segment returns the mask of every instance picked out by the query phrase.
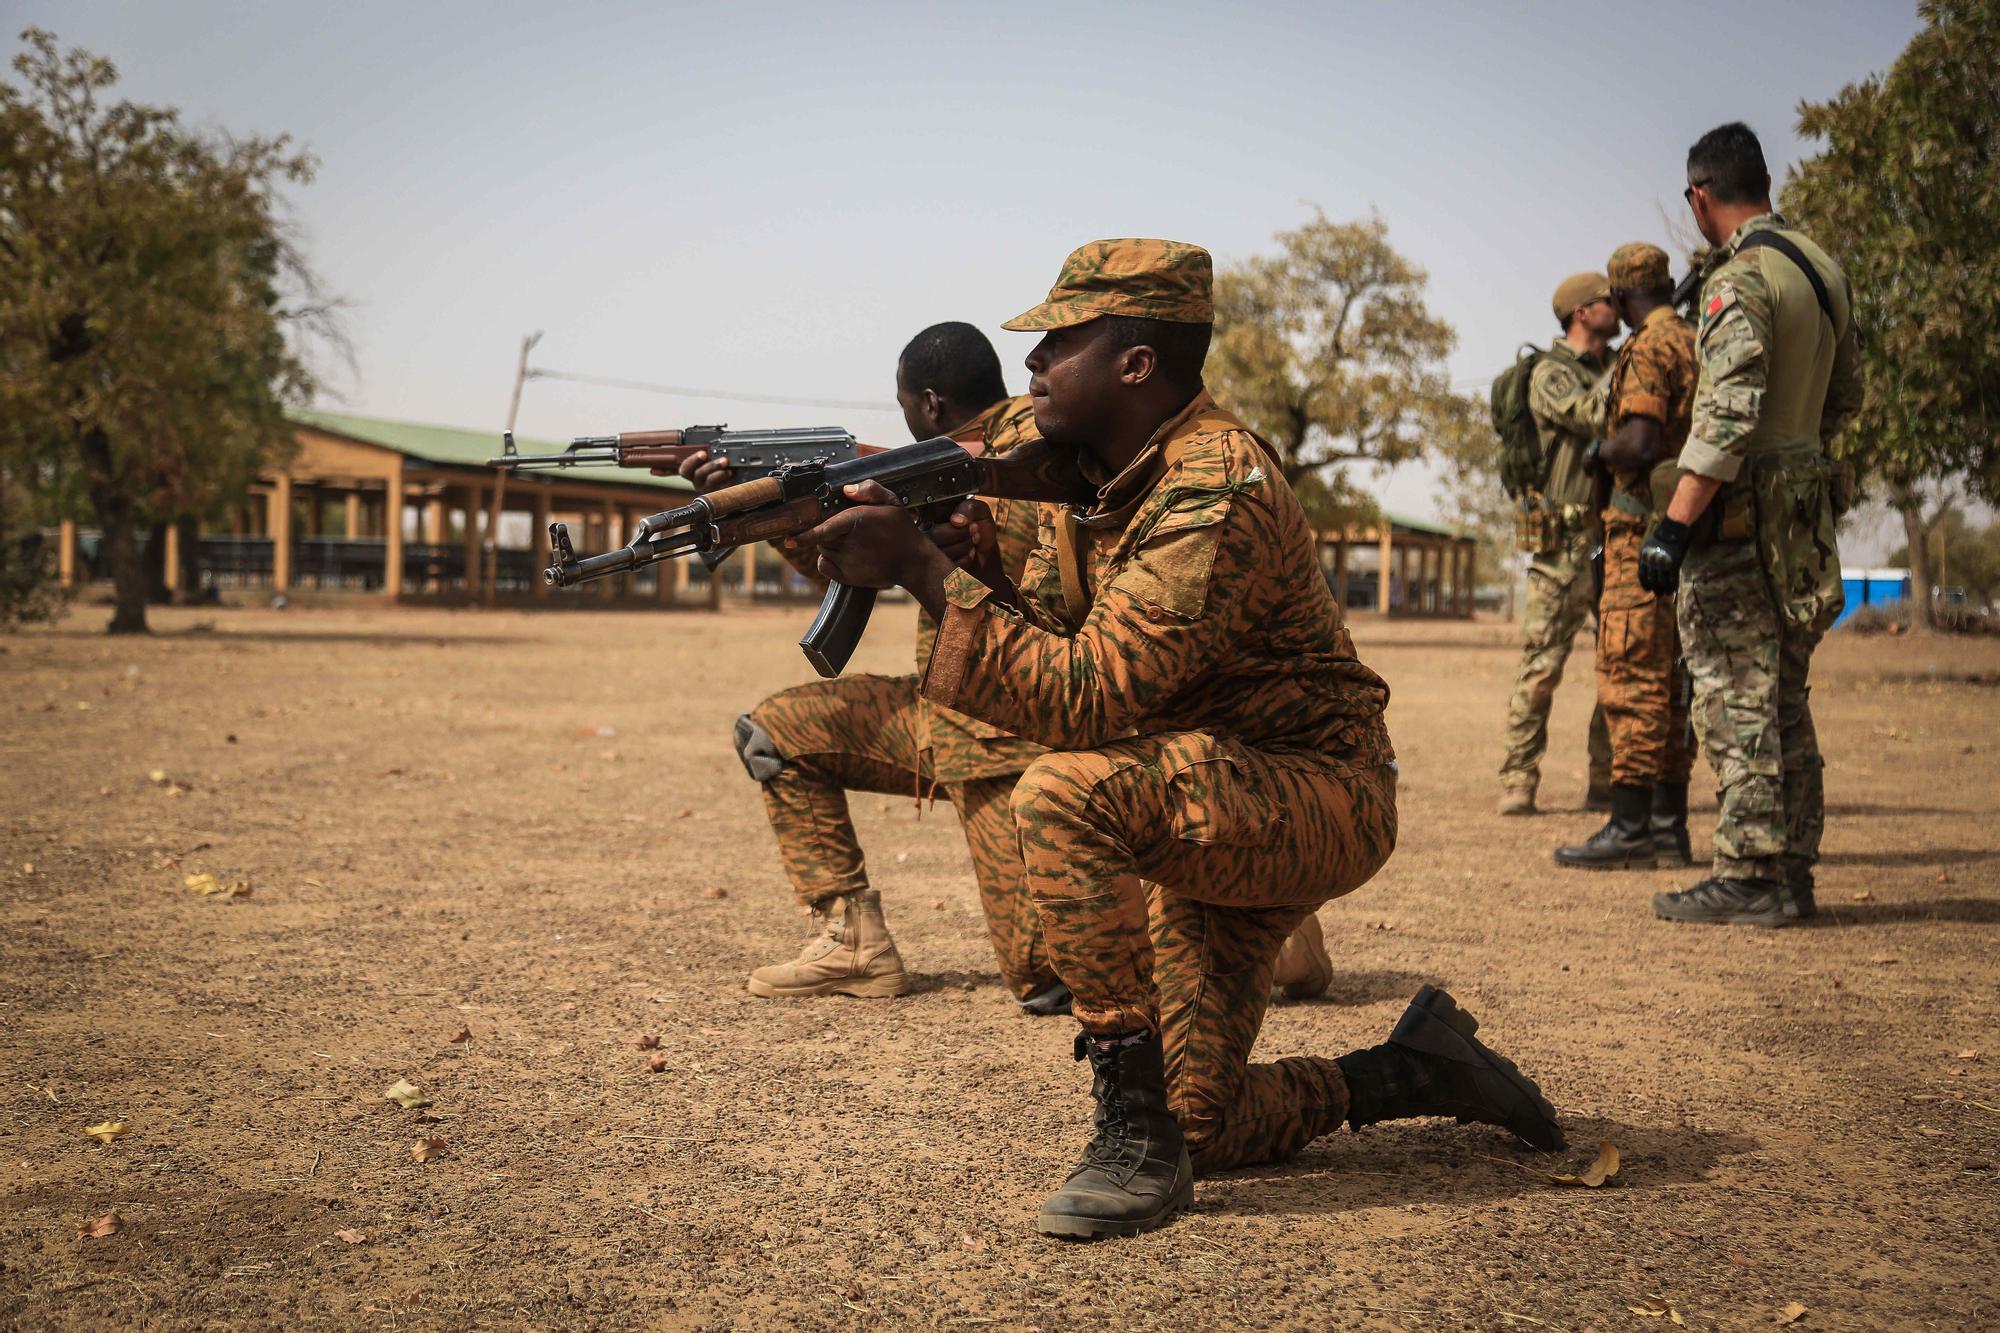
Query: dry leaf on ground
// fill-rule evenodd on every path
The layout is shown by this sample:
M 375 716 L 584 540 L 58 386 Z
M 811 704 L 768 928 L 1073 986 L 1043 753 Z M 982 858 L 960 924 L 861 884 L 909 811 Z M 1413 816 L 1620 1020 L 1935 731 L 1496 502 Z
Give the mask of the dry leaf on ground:
M 382 1094 L 384 1099 L 393 1101 L 406 1109 L 414 1109 L 432 1105 L 432 1101 L 419 1089 L 405 1080 L 399 1080 Z
M 660 1039 L 657 1035 L 645 1034 L 633 1040 L 630 1044 L 633 1049 L 642 1051 L 659 1049 Z
M 703 889 L 703 896 L 712 899 L 726 899 L 728 895 L 727 890 L 716 886 L 711 886 Z
M 129 1126 L 123 1121 L 107 1121 L 85 1128 L 84 1134 L 106 1144 L 129 1133 Z
M 1976 1049 L 1967 1049 L 1956 1052 L 1956 1058 L 1960 1060 L 1969 1061 L 1980 1059 L 1980 1051 Z
M 221 891 L 221 887 L 213 874 L 203 872 L 184 876 L 185 888 L 200 894 L 214 894 Z
M 1550 1173 L 1511 1159 L 1481 1154 L 1491 1160 L 1516 1167 L 1554 1184 L 1595 1188 L 1601 1186 L 1617 1175 L 1621 1163 L 1619 1151 L 1610 1140 L 1600 1140 L 1598 1155 L 1585 1170 L 1578 1174 Z
M 353 1229 L 341 1229 L 334 1233 L 335 1237 L 350 1245 L 362 1243 L 368 1239 L 365 1234 Z
M 1556 1184 L 1577 1185 L 1594 1188 L 1602 1185 L 1617 1175 L 1621 1165 L 1619 1151 L 1610 1140 L 1601 1140 L 1596 1158 L 1581 1174 L 1548 1174 L 1547 1178 Z
M 649 1071 L 655 1074 L 665 1072 L 668 1067 L 668 1059 L 665 1053 L 656 1053 L 649 1057 L 647 1064 Z
M 1776 1322 L 1786 1325 L 1793 1324 L 1804 1318 L 1808 1312 L 1808 1307 L 1798 1301 L 1792 1301 L 1785 1305 L 1776 1318 Z
M 446 1155 L 447 1149 L 446 1141 L 440 1137 L 425 1137 L 417 1140 L 411 1150 L 412 1157 L 419 1163 L 428 1162 L 436 1158 Z
M 77 1240 L 109 1237 L 122 1228 L 123 1220 L 119 1214 L 113 1211 L 92 1220 L 76 1233 Z
M 472 1034 L 468 1026 L 462 1026 L 459 1030 L 449 1038 L 450 1044 L 460 1044 L 471 1040 Z

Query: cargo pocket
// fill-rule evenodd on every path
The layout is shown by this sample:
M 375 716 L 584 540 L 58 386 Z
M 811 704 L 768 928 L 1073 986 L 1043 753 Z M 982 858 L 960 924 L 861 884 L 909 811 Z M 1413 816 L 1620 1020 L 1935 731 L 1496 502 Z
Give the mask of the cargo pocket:
M 1258 846 L 1268 842 L 1282 819 L 1282 811 L 1269 786 L 1263 763 L 1238 745 L 1204 733 L 1185 733 L 1166 739 L 1158 762 L 1168 778 L 1169 826 L 1175 839 L 1203 845 Z
M 1753 482 L 1758 552 L 1781 616 L 1792 631 L 1817 636 L 1828 629 L 1845 605 L 1835 532 L 1836 519 L 1829 495 L 1828 461 L 1817 459 L 1788 466 L 1768 464 L 1757 468 Z

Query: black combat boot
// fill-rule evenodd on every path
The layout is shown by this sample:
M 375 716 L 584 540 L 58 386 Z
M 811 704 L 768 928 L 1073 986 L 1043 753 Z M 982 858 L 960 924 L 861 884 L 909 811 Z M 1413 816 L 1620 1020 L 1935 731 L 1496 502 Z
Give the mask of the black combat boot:
M 1476 1040 L 1477 1019 L 1459 1008 L 1447 992 L 1426 984 L 1409 1006 L 1386 1043 L 1337 1058 L 1349 1091 L 1349 1126 L 1356 1129 L 1379 1121 L 1428 1116 L 1454 1116 L 1461 1123 L 1484 1123 L 1503 1127 L 1531 1146 L 1547 1152 L 1563 1148 L 1564 1140 L 1553 1109 L 1536 1084 L 1507 1060 Z
M 1560 847 L 1554 853 L 1556 863 L 1566 867 L 1607 870 L 1655 868 L 1656 863 L 1655 844 L 1649 821 L 1653 805 L 1652 788 L 1617 784 L 1612 789 L 1612 813 L 1606 825 L 1585 843 Z
M 1668 865 L 1692 865 L 1691 844 L 1688 828 L 1688 783 L 1660 783 L 1653 790 L 1650 826 L 1657 856 Z
M 1785 883 L 1782 896 L 1785 913 L 1789 918 L 1799 921 L 1810 920 L 1817 916 L 1815 896 L 1815 877 L 1812 864 L 1803 862 L 1788 862 L 1785 867 Z
M 1749 924 L 1767 927 L 1785 926 L 1799 918 L 1786 911 L 1783 884 L 1769 878 L 1727 879 L 1709 877 L 1682 892 L 1653 894 L 1652 905 L 1657 916 L 1669 920 L 1698 923 Z
M 1016 1001 L 1020 1009 L 1031 1016 L 1044 1017 L 1068 1014 L 1072 1011 L 1073 996 L 1068 986 L 1059 979 L 1048 983 L 1027 997 Z
M 1096 1135 L 1062 1188 L 1044 1202 L 1036 1226 L 1043 1234 L 1084 1239 L 1133 1235 L 1155 1229 L 1192 1203 L 1192 1169 L 1180 1126 L 1168 1106 L 1161 1039 L 1157 1033 L 1122 1039 L 1098 1039 L 1085 1032 L 1076 1038 L 1075 1059 L 1089 1058 L 1093 1069 Z

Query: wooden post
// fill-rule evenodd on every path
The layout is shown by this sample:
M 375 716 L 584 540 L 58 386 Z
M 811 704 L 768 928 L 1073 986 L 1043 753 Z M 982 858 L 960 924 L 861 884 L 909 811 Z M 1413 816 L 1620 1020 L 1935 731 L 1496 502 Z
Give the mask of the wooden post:
M 531 581 L 531 596 L 544 600 L 552 591 L 539 573 L 550 564 L 550 551 L 548 531 L 552 519 L 550 493 L 546 485 L 538 485 L 534 488 L 533 509 L 533 531 L 531 535 L 531 549 L 533 553 L 534 575 Z
M 445 516 L 442 495 L 430 497 L 425 503 L 423 512 L 422 541 L 428 545 L 442 545 L 444 538 Z
M 351 542 L 362 537 L 363 520 L 361 496 L 358 491 L 350 490 L 345 494 L 345 510 L 344 537 Z
M 78 555 L 77 525 L 74 520 L 62 519 L 58 528 L 58 565 L 60 585 L 67 590 L 78 586 Z
M 1378 574 L 1378 609 L 1385 617 L 1389 614 L 1392 589 L 1392 563 L 1394 550 L 1391 526 L 1385 517 L 1380 522 L 1378 532 L 1380 560 Z
M 1337 533 L 1337 542 L 1335 548 L 1335 590 L 1336 600 L 1344 617 L 1348 604 L 1348 530 L 1344 527 Z
M 293 564 L 293 491 L 290 475 L 280 472 L 276 478 L 268 503 L 268 517 L 273 550 L 273 570 L 272 585 L 275 592 L 283 593 L 291 588 Z
M 602 503 L 601 520 L 601 543 L 592 547 L 593 551 L 607 551 L 618 543 L 618 509 L 615 503 L 607 500 Z M 627 590 L 630 575 L 617 575 L 599 581 L 599 596 L 606 601 L 618 600 Z
M 403 594 L 403 573 L 405 553 L 404 518 L 405 463 L 402 454 L 392 454 L 385 490 L 383 514 L 385 534 L 385 561 L 382 591 L 393 604 Z
M 681 604 L 684 599 L 687 580 L 687 558 L 677 558 L 659 562 L 655 566 L 658 581 L 657 597 L 662 604 L 672 606 Z
M 748 543 L 742 549 L 742 598 L 747 603 L 754 603 L 756 594 L 756 583 L 758 543 Z
M 482 552 L 480 534 L 481 508 L 481 489 L 476 483 L 466 486 L 463 510 L 464 524 L 461 535 L 464 567 L 463 583 L 468 598 L 476 596 L 481 585 Z
M 163 555 L 163 585 L 170 591 L 179 591 L 181 583 L 181 555 L 178 523 L 167 523 L 164 530 Z
M 708 608 L 713 611 L 719 611 L 722 606 L 722 567 L 718 566 L 707 570 L 708 580 Z

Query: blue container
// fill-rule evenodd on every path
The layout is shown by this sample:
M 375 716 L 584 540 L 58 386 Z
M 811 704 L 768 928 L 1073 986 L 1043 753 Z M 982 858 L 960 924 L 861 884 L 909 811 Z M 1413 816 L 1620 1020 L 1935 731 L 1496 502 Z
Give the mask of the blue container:
M 1835 627 L 1843 623 L 1864 606 L 1882 607 L 1906 600 L 1910 595 L 1910 578 L 1908 570 L 1899 568 L 1867 569 L 1843 568 L 1842 578 L 1846 604 Z

